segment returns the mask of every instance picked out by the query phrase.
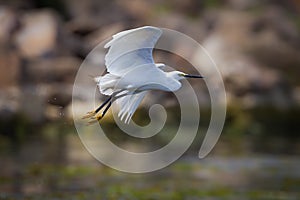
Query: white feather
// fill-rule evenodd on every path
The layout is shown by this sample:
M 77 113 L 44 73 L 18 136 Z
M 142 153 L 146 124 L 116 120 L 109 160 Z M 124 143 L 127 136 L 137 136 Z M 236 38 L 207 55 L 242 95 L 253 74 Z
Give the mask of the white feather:
M 123 97 L 119 99 L 117 99 L 117 103 L 121 109 L 118 114 L 118 115 L 122 121 L 126 116 L 125 123 L 129 123 L 130 120 L 141 102 L 147 93 L 147 91 L 144 91 L 137 94 L 129 95 Z
M 108 42 L 105 46 L 105 48 L 109 48 L 108 52 L 105 57 L 105 64 L 109 73 L 116 75 L 122 75 L 132 69 L 143 64 L 154 63 L 153 59 L 152 54 L 153 49 L 162 32 L 159 28 L 149 26 L 145 26 L 140 28 L 124 31 L 117 34 L 113 36 L 113 39 Z
M 126 96 L 118 98 L 121 93 L 116 93 L 117 102 L 120 106 L 120 110 L 118 116 L 128 124 L 137 108 L 146 94 L 148 90 L 176 91 L 181 87 L 181 83 L 179 81 L 183 77 L 178 75 L 183 73 L 177 71 L 173 73 L 165 72 L 161 69 L 166 65 L 159 63 L 155 64 L 152 55 L 153 49 L 162 33 L 162 30 L 158 28 L 149 26 L 145 26 L 140 28 L 124 31 L 114 35 L 112 39 L 103 47 L 109 48 L 105 58 L 105 64 L 108 72 L 106 75 L 94 78 L 98 84 L 100 92 L 105 95 L 111 95 L 122 90 L 122 95 L 126 94 Z

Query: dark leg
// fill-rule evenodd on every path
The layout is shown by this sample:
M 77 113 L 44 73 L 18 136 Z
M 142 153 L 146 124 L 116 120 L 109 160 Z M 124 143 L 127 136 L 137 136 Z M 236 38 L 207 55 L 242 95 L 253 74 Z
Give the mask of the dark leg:
M 109 109 L 114 101 L 117 100 L 117 99 L 125 96 L 129 94 L 128 93 L 119 95 L 119 93 L 123 92 L 125 90 L 121 90 L 114 93 L 103 103 L 95 110 L 87 113 L 88 114 L 84 116 L 83 119 L 89 118 L 93 119 L 89 121 L 88 124 L 92 124 L 98 122 L 102 119 Z M 102 108 L 103 109 L 104 106 L 106 106 L 101 115 L 99 112 Z
M 88 112 L 85 116 L 82 117 L 82 119 L 90 118 L 96 115 L 105 105 L 111 101 L 112 97 L 111 95 L 106 101 L 99 106 L 96 110 Z
M 110 107 L 111 107 L 112 103 L 111 100 L 104 110 L 102 114 L 102 117 L 104 117 L 104 116 Z
M 110 96 L 107 100 L 98 107 L 95 111 L 95 113 L 97 113 L 109 102 L 112 98 L 112 96 Z
M 88 124 L 93 124 L 97 122 L 101 122 L 100 121 L 104 116 L 108 110 L 111 106 L 112 105 L 112 101 L 109 101 L 108 105 L 107 105 L 102 113 L 103 114 L 98 113 L 96 114 L 92 117 L 90 118 L 93 119 L 89 121 Z

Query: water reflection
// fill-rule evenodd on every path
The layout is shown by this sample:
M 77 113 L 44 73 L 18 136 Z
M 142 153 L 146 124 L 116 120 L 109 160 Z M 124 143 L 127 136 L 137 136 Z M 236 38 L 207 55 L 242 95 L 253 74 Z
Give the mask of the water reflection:
M 135 175 L 119 172 L 106 167 L 97 162 L 86 150 L 81 143 L 73 127 L 65 124 L 48 124 L 37 129 L 44 134 L 32 134 L 20 143 L 11 143 L 6 151 L 1 150 L 0 192 L 1 199 L 10 199 L 27 197 L 31 199 L 93 199 L 97 198 L 116 199 L 123 197 L 127 199 L 170 199 L 188 197 L 192 198 L 209 197 L 216 199 L 232 198 L 255 199 L 298 199 L 300 195 L 299 189 L 300 185 L 300 172 L 298 168 L 300 161 L 296 156 L 269 155 L 233 156 L 222 156 L 212 155 L 202 160 L 197 159 L 197 152 L 192 150 L 179 160 L 165 169 L 152 173 Z

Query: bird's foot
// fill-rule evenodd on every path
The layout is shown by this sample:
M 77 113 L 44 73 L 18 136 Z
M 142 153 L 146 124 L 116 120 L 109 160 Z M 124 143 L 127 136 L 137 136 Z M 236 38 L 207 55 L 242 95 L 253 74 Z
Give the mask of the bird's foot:
M 100 113 L 99 113 L 95 114 L 95 115 L 90 118 L 92 119 L 96 119 L 94 120 L 100 121 L 102 119 L 103 115 Z
M 91 112 L 86 112 L 88 113 L 81 118 L 84 119 L 85 119 L 94 117 L 96 114 L 96 112 L 94 111 L 89 111 Z
M 89 122 L 88 120 L 88 125 L 90 125 L 94 124 L 98 122 L 100 122 L 100 120 L 101 120 L 103 116 L 99 113 L 95 115 L 91 117 L 90 116 L 91 120 Z

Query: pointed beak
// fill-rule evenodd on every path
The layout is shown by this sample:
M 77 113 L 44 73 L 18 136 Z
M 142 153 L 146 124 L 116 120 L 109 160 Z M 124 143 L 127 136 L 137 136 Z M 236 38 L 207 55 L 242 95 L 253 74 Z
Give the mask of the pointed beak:
M 195 75 L 185 74 L 184 77 L 189 78 L 204 78 L 204 77 L 199 75 Z

